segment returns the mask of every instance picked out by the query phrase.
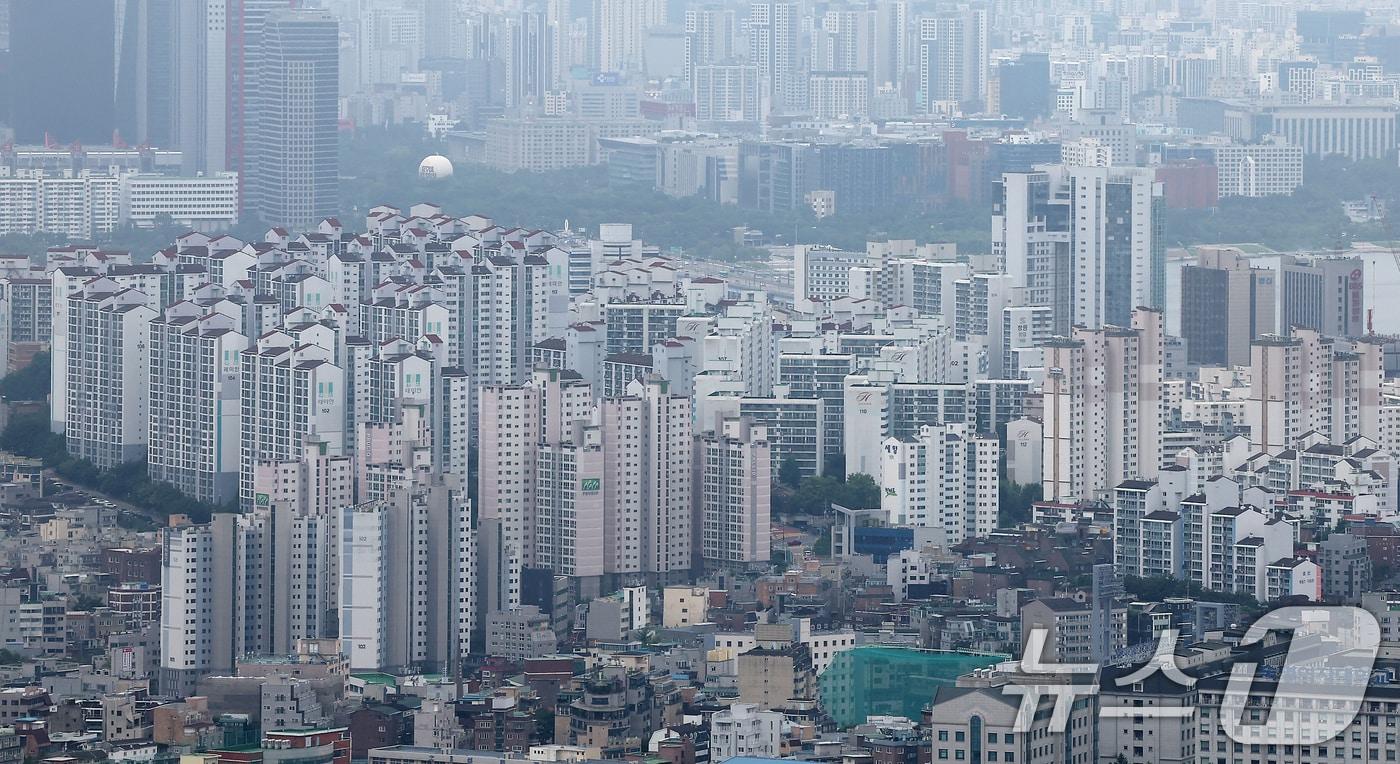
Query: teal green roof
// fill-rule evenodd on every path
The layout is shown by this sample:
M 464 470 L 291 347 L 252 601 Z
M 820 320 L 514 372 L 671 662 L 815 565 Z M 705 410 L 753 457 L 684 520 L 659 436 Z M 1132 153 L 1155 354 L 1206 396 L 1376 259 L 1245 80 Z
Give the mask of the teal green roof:
M 957 677 L 978 668 L 989 667 L 1010 657 L 996 654 L 924 650 L 895 647 L 866 646 L 839 652 L 818 679 L 822 705 L 842 729 L 864 723 L 870 715 L 902 716 L 917 721 L 923 709 L 931 703 L 939 686 L 954 686 Z
M 351 673 L 352 677 L 370 684 L 383 685 L 393 685 L 397 684 L 397 677 L 387 673 L 377 672 L 364 672 L 360 673 Z

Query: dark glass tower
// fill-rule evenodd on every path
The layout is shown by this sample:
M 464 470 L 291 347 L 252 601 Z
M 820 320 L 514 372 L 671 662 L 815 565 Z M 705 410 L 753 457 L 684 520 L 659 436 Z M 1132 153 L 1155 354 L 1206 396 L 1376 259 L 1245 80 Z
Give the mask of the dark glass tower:
M 246 140 L 246 210 L 268 225 L 307 226 L 338 212 L 338 97 L 339 33 L 336 18 L 328 12 L 282 10 L 268 15 L 262 31 L 261 54 L 256 74 L 258 89 L 252 93 L 254 121 L 249 122 Z

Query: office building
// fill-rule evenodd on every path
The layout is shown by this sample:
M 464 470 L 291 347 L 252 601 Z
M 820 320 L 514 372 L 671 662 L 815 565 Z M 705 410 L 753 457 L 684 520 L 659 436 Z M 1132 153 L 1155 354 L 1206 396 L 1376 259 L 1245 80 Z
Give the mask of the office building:
M 1245 365 L 1249 363 L 1251 342 L 1263 334 L 1272 333 L 1275 325 L 1275 303 L 1277 292 L 1277 273 L 1269 269 L 1252 267 L 1239 251 L 1226 248 L 1207 248 L 1200 253 L 1196 263 L 1182 266 L 1180 316 L 1182 336 L 1186 341 L 1188 363 L 1207 365 Z
M 815 118 L 830 119 L 860 117 L 868 114 L 870 89 L 868 76 L 862 72 L 812 72 L 808 79 L 808 107 Z
M 1395 155 L 1397 143 L 1397 110 L 1392 104 L 1315 104 L 1270 106 L 1263 109 L 1261 115 L 1270 132 L 1281 136 L 1289 144 L 1300 147 L 1306 155 L 1318 157 L 1339 156 L 1355 161 L 1386 158 Z
M 253 217 L 272 224 L 308 227 L 339 212 L 339 174 L 338 101 L 339 36 L 337 19 L 327 11 L 282 11 L 268 14 L 260 31 L 261 45 L 257 59 L 257 90 L 250 91 L 247 129 L 244 185 L 247 197 L 245 206 Z
M 21 1 L 9 3 L 9 91 L 12 101 L 7 107 L 16 140 L 26 143 L 45 143 L 48 139 L 65 144 L 76 142 L 96 144 L 109 140 L 116 125 L 114 63 L 117 59 L 115 43 L 118 38 L 115 4 L 70 0 L 49 0 L 42 2 Z
M 1286 332 L 1296 326 L 1336 337 L 1357 337 L 1369 332 L 1365 322 L 1365 267 L 1362 259 L 1354 257 L 1303 257 L 1285 256 L 1279 267 L 1279 281 L 1280 331 Z

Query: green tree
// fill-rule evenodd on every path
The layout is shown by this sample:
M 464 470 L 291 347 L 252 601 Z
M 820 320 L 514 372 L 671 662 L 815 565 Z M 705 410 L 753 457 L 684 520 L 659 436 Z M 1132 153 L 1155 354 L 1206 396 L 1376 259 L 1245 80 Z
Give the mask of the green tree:
M 862 473 L 856 473 L 848 477 L 840 494 L 842 499 L 839 503 L 850 508 L 867 509 L 878 508 L 881 502 L 880 487 L 870 475 Z
M 50 355 L 46 353 L 37 353 L 30 364 L 24 368 L 0 379 L 0 398 L 13 401 L 35 401 L 47 399 L 50 387 Z
M 793 495 L 790 506 L 790 512 L 812 515 L 823 515 L 827 513 L 832 502 L 841 503 L 840 483 L 832 478 L 825 476 L 809 476 L 802 479 L 799 486 Z
M 1011 527 L 1032 520 L 1032 505 L 1042 499 L 1042 486 L 1038 484 L 1018 484 L 1003 477 L 999 479 L 998 516 L 998 527 Z
M 782 485 L 792 488 L 796 488 L 800 483 L 802 477 L 800 468 L 794 456 L 788 455 L 780 465 L 778 478 Z

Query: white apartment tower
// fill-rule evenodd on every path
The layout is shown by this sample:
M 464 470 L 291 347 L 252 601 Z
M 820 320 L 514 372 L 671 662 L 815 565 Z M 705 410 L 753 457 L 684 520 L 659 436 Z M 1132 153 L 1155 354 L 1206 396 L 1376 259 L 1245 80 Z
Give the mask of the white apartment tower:
M 216 513 L 209 524 L 168 528 L 163 531 L 160 692 L 173 695 L 191 695 L 196 680 L 209 673 L 231 671 L 238 656 L 265 653 L 270 648 L 271 600 L 266 594 L 270 570 L 268 514 L 260 511 L 245 515 Z
M 285 462 L 301 459 L 309 438 L 322 443 L 326 453 L 334 455 L 342 452 L 344 440 L 345 375 L 341 367 L 333 362 L 333 351 L 315 344 L 301 344 L 287 331 L 275 331 L 264 335 L 242 355 L 240 498 L 244 506 L 252 505 L 254 467 L 261 462 Z
M 789 2 L 756 2 L 751 4 L 747 25 L 749 32 L 749 58 L 758 66 L 761 89 L 770 95 L 772 112 L 783 113 L 805 107 L 806 83 L 799 70 L 801 57 L 799 47 L 801 20 L 798 4 Z
M 707 566 L 743 566 L 768 563 L 770 556 L 770 537 L 772 465 L 766 429 L 742 418 L 728 417 L 721 422 L 719 432 L 706 432 L 696 439 L 693 488 L 697 503 L 696 517 L 701 523 L 697 536 L 700 557 Z
M 1165 250 L 1160 228 L 1164 189 L 1151 168 L 1076 168 L 1067 168 L 1071 203 L 1071 252 L 1073 264 L 1073 324 L 1095 328 L 1109 324 L 1126 326 L 1131 312 L 1138 306 L 1163 307 L 1165 282 Z
M 601 421 L 609 454 L 603 478 L 612 500 L 613 512 L 604 527 L 605 556 L 612 572 L 646 574 L 666 578 L 692 569 L 692 423 L 690 398 L 670 395 L 668 382 L 654 375 L 630 384 L 627 397 L 607 400 L 600 405 Z
M 385 499 L 346 507 L 341 513 L 339 541 L 340 573 L 339 602 L 340 637 L 352 670 L 398 669 L 429 663 L 445 670 L 469 650 L 467 637 L 475 630 L 475 573 L 476 559 L 471 506 L 461 489 L 433 481 L 398 490 Z
M 514 386 L 484 386 L 481 391 L 478 495 L 480 519 L 494 522 L 499 529 L 494 539 L 484 539 L 484 557 L 500 569 L 488 574 L 491 585 L 484 602 L 488 611 L 518 607 L 520 568 L 535 565 L 536 525 L 539 518 L 536 494 L 538 462 L 542 445 L 557 446 L 573 434 L 572 423 L 591 419 L 593 398 L 590 386 L 557 370 L 537 371 L 529 384 Z M 550 513 L 545 519 L 556 516 L 549 502 Z M 546 468 L 555 468 L 547 459 Z
M 957 544 L 969 538 L 984 537 L 996 528 L 998 503 L 998 466 L 1000 451 L 997 438 L 977 435 L 970 423 L 948 423 L 940 425 L 924 425 L 915 438 L 892 437 L 885 440 L 879 477 L 882 490 L 882 507 L 892 524 L 942 529 L 942 544 Z
M 149 412 L 148 466 L 151 479 L 172 484 L 186 494 L 203 501 L 222 505 L 238 496 L 240 416 L 240 361 L 249 341 L 238 330 L 237 320 L 223 313 L 208 313 L 193 302 L 183 301 L 167 307 L 164 316 L 150 323 Z
M 105 469 L 145 457 L 148 431 L 149 335 L 150 323 L 157 315 L 150 296 L 104 277 L 90 280 L 79 293 L 66 297 L 65 333 L 66 341 L 65 365 L 66 443 L 70 453 Z
M 1140 308 L 1133 313 L 1132 327 L 1077 328 L 1072 338 L 1056 338 L 1046 343 L 1043 424 L 1043 496 L 1049 501 L 1088 500 L 1107 497 L 1114 488 L 1128 478 L 1154 479 L 1158 473 L 1164 417 L 1162 396 L 1164 343 L 1161 312 Z
M 1311 431 L 1319 434 L 1338 446 L 1357 436 L 1380 439 L 1381 384 L 1384 377 L 1382 345 L 1368 339 L 1350 341 L 1324 336 L 1314 330 L 1296 328 L 1289 337 L 1268 335 L 1251 342 L 1251 385 L 1245 411 L 1253 449 L 1273 454 L 1296 446 L 1298 438 Z

